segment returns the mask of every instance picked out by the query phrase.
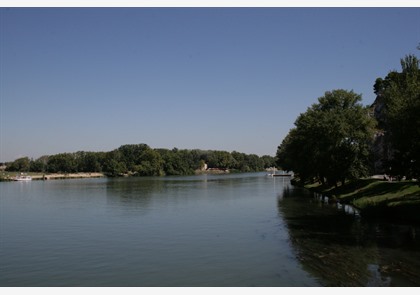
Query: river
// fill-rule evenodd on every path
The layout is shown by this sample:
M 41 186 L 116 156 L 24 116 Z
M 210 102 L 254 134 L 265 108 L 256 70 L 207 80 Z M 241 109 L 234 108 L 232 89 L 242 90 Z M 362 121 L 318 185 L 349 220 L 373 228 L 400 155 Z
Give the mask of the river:
M 212 287 L 235 287 L 378 286 L 420 286 L 420 228 L 413 225 L 363 220 L 358 215 L 320 201 L 305 190 L 291 186 L 289 178 L 270 178 L 261 173 L 222 175 L 203 175 L 183 177 L 108 178 L 0 183 L 0 286 L 54 286 L 179 287 Z

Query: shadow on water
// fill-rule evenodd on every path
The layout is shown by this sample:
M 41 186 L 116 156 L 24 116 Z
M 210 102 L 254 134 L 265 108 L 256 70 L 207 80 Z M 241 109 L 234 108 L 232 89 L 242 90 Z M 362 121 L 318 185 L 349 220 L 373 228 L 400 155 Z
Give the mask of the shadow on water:
M 278 199 L 278 210 L 281 217 L 285 220 L 296 256 L 304 268 L 319 280 L 323 286 L 420 286 L 420 243 L 418 234 L 420 230 L 412 225 L 394 224 L 382 222 L 378 223 L 363 220 L 356 213 L 349 214 L 342 207 L 322 201 L 312 193 L 303 189 L 286 187 Z

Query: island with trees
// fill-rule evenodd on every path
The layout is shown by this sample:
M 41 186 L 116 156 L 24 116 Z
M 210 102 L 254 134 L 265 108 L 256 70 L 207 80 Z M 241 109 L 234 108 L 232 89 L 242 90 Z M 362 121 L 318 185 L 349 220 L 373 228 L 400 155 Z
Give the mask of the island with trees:
M 275 165 L 275 158 L 267 155 L 263 156 L 241 153 L 236 151 L 230 152 L 224 151 L 195 149 L 191 150 L 174 148 L 170 149 L 159 148 L 154 149 L 145 144 L 127 144 L 108 152 L 89 152 L 81 151 L 73 153 L 63 153 L 41 157 L 34 160 L 26 156 L 9 163 L 5 163 L 5 172 L 20 173 L 37 173 L 41 175 L 56 174 L 65 175 L 76 174 L 85 175 L 90 173 L 94 176 L 102 174 L 109 177 L 128 176 L 144 176 L 189 175 L 200 173 L 252 172 L 261 171 Z M 3 180 L 7 180 L 7 176 L 3 176 Z

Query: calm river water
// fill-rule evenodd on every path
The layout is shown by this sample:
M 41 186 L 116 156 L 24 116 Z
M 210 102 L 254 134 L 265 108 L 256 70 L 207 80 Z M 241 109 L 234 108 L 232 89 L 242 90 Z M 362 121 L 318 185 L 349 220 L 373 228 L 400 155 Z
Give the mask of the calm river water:
M 0 286 L 173 286 L 233 286 L 237 287 L 261 286 L 420 286 L 420 230 L 415 226 L 366 221 L 342 208 L 321 202 L 304 190 L 291 186 L 288 178 L 270 178 L 261 173 L 252 174 L 208 175 L 181 177 L 96 179 L 64 180 L 0 183 Z

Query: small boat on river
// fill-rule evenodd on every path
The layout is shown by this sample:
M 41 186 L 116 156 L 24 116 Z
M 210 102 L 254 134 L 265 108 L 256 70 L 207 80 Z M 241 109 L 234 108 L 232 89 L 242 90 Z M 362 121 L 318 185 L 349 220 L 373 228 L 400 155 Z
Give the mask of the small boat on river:
M 276 173 L 276 169 L 273 169 L 273 173 L 267 174 L 267 176 L 272 177 L 292 177 L 293 175 L 292 173 L 288 173 L 285 171 L 280 171 L 280 173 Z
M 283 173 L 281 174 L 271 174 L 271 177 L 290 177 L 293 175 L 289 173 Z
M 19 175 L 15 176 L 17 177 L 12 178 L 12 180 L 17 181 L 32 181 L 32 177 L 28 175 L 21 174 Z

